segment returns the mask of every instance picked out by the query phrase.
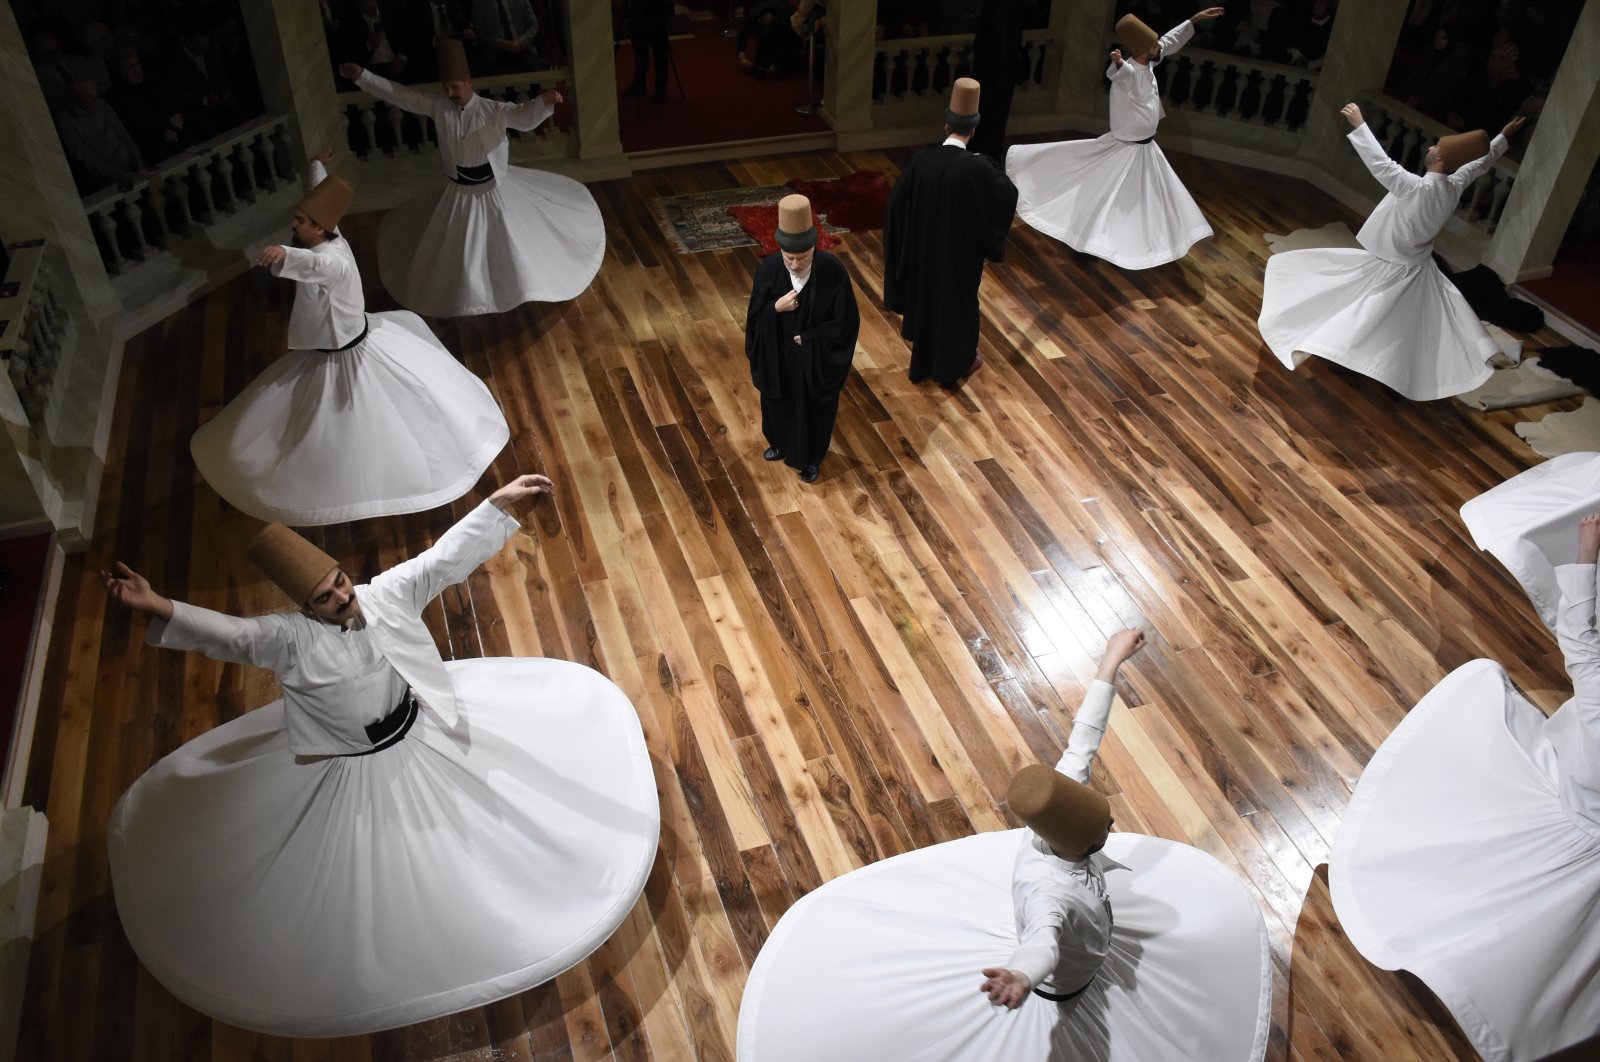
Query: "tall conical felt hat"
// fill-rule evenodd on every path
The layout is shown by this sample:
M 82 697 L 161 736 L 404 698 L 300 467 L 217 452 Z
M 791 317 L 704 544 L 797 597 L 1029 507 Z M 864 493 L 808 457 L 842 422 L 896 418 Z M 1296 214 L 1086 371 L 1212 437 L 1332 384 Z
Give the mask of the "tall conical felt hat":
M 1051 768 L 1040 764 L 1023 767 L 1012 779 L 1008 793 L 1008 805 L 1014 814 L 1059 853 L 1072 854 L 1081 852 L 1101 839 L 1110 824 L 1110 805 L 1105 796 Z
M 335 230 L 353 198 L 353 189 L 345 179 L 337 176 L 328 176 L 308 192 L 298 204 L 297 209 L 320 227 L 331 232 Z
M 1461 166 L 1480 158 L 1489 153 L 1491 142 L 1488 134 L 1482 129 L 1443 137 L 1438 141 L 1438 151 L 1446 172 L 1453 172 Z
M 980 119 L 979 109 L 980 85 L 978 81 L 969 77 L 957 78 L 953 85 L 950 101 L 945 113 L 945 123 L 953 132 L 968 132 L 977 127 Z
M 459 39 L 445 37 L 440 39 L 437 49 L 438 78 L 441 84 L 456 81 L 470 81 L 472 77 L 464 45 Z
M 1119 19 L 1115 26 L 1114 32 L 1117 39 L 1124 49 L 1126 57 L 1132 59 L 1145 54 L 1160 41 L 1159 35 L 1141 20 L 1132 14 L 1128 14 Z
M 818 233 L 812 215 L 811 203 L 807 197 L 799 194 L 791 194 L 781 199 L 778 205 L 778 220 L 775 238 L 780 249 L 793 253 L 799 253 L 813 248 L 818 240 Z
M 265 526 L 250 543 L 247 553 L 252 564 L 299 605 L 305 604 L 313 591 L 338 565 L 331 556 L 279 521 Z

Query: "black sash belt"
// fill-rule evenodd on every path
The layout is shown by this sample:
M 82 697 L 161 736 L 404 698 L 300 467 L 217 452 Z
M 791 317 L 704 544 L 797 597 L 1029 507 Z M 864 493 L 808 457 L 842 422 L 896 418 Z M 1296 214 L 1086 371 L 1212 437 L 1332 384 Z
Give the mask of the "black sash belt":
M 364 727 L 367 736 L 373 743 L 373 748 L 359 752 L 340 754 L 346 756 L 361 756 L 373 754 L 393 746 L 402 740 L 417 719 L 419 708 L 414 694 L 408 687 L 396 707 L 381 719 Z
M 369 326 L 364 315 L 362 330 L 355 338 L 342 346 L 336 348 L 326 349 L 319 348 L 319 352 L 326 353 L 335 353 L 347 351 L 356 346 L 366 339 L 369 330 Z
M 1151 136 L 1135 142 L 1133 143 L 1142 144 L 1147 144 L 1152 142 L 1155 138 L 1155 134 L 1152 134 Z
M 494 179 L 492 166 L 487 163 L 475 166 L 457 166 L 457 174 L 450 179 L 456 183 L 464 185 L 475 185 L 489 182 Z
M 1082 994 L 1093 982 L 1092 977 L 1090 982 L 1074 992 L 1063 994 L 1051 993 L 1037 987 L 1032 989 L 1033 993 L 1048 1000 L 1056 1002 L 1062 1002 L 1070 1000 Z

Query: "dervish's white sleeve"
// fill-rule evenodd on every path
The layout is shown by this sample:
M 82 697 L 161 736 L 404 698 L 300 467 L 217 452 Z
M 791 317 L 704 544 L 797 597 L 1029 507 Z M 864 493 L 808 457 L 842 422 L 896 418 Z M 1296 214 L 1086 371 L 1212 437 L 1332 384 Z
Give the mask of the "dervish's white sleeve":
M 1465 188 L 1473 182 L 1507 151 L 1508 143 L 1503 135 L 1497 134 L 1491 141 L 1489 151 L 1482 157 L 1462 165 L 1449 178 L 1450 182 L 1458 188 Z
M 1114 697 L 1114 686 L 1096 678 L 1091 684 L 1075 717 L 1067 748 L 1055 766 L 1057 771 L 1083 784 L 1088 784 L 1094 758 L 1103 739 Z
M 519 104 L 507 105 L 504 111 L 506 127 L 522 131 L 531 131 L 554 115 L 554 108 L 538 96 Z
M 1060 956 L 1060 942 L 1066 929 L 1067 916 L 1062 907 L 1044 895 L 1035 895 L 1026 901 L 1022 923 L 1019 927 L 1018 942 L 1004 967 L 1023 973 L 1030 980 L 1030 987 L 1039 985 L 1055 968 Z
M 1424 182 L 1423 178 L 1406 170 L 1388 156 L 1367 123 L 1363 122 L 1348 135 L 1348 139 L 1371 174 L 1389 192 L 1398 195 L 1404 195 L 1414 190 Z
M 520 522 L 487 500 L 441 535 L 434 545 L 416 557 L 397 565 L 372 580 L 371 586 L 400 599 L 413 614 L 420 614 L 424 607 L 447 587 L 464 580 L 480 565 L 495 555 L 520 527 Z
M 365 69 L 356 80 L 356 85 L 371 95 L 391 105 L 414 114 L 436 117 L 436 112 L 447 99 L 441 95 L 407 86 L 397 85 Z
M 1185 20 L 1161 37 L 1158 42 L 1159 52 L 1159 59 L 1164 60 L 1187 44 L 1193 37 L 1195 29 L 1191 21 Z
M 341 254 L 318 254 L 308 249 L 284 246 L 285 257 L 283 261 L 270 267 L 274 275 L 301 282 L 327 283 L 345 277 L 351 268 L 351 261 Z
M 1596 564 L 1567 564 L 1554 568 L 1560 592 L 1556 628 L 1559 643 L 1574 690 L 1574 709 L 1593 747 L 1600 748 L 1600 634 L 1596 621 Z
M 158 647 L 196 651 L 219 661 L 251 664 L 280 674 L 289 669 L 293 660 L 293 616 L 283 613 L 247 618 L 236 617 L 179 601 L 173 601 L 173 614 L 170 620 L 155 618 L 149 625 L 146 636 L 147 644 Z

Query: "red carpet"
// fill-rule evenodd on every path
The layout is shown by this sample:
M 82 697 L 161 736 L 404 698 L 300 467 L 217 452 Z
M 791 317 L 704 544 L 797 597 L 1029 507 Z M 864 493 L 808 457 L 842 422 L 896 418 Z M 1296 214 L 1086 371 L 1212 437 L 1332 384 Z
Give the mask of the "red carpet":
M 818 249 L 829 250 L 841 241 L 828 230 L 847 230 L 858 232 L 881 227 L 889 189 L 888 181 L 878 171 L 856 171 L 842 178 L 817 180 L 791 179 L 789 186 L 810 199 L 815 213 L 826 223 L 819 235 Z M 757 242 L 763 255 L 774 253 L 778 249 L 774 237 L 777 221 L 777 203 L 762 203 L 730 206 L 727 211 L 738 221 L 744 232 Z
M 777 224 L 778 208 L 776 203 L 728 207 L 728 212 L 737 220 L 744 231 L 759 245 L 760 253 L 764 256 L 776 252 L 778 248 L 775 238 Z M 819 230 L 817 249 L 828 250 L 838 245 L 840 238 L 828 232 Z
M 39 596 L 42 591 L 50 538 L 47 533 L 32 536 L 0 540 L 0 568 L 7 572 L 4 588 L 0 590 L 0 724 L 9 756 L 10 746 Z
M 723 37 L 724 20 L 688 22 L 688 36 L 675 36 L 670 42 L 678 77 L 669 77 L 666 102 L 656 103 L 649 94 L 637 100 L 619 99 L 620 139 L 626 153 L 823 132 L 828 128 L 819 115 L 800 116 L 792 108 L 806 97 L 805 76 L 783 80 L 761 81 L 740 72 L 734 38 Z M 631 85 L 634 67 L 632 44 L 623 40 L 615 52 L 619 96 Z M 653 93 L 656 75 L 652 66 L 647 87 Z
M 1595 334 L 1600 335 L 1600 271 L 1600 244 L 1589 244 L 1564 253 L 1556 259 L 1551 277 L 1523 283 L 1518 286 Z

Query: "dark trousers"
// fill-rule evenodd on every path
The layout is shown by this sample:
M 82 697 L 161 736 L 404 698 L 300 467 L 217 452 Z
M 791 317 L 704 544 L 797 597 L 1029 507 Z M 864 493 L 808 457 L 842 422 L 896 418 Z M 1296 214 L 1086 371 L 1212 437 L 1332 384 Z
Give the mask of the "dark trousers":
M 645 91 L 651 56 L 655 58 L 655 94 L 664 96 L 667 90 L 670 55 L 670 45 L 666 29 L 662 28 L 658 31 L 653 29 L 632 37 L 631 42 L 634 53 L 634 75 L 632 89 L 641 92 Z

